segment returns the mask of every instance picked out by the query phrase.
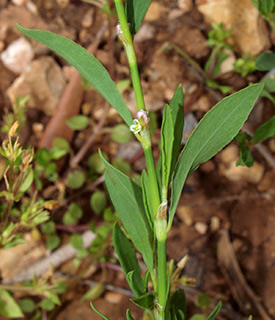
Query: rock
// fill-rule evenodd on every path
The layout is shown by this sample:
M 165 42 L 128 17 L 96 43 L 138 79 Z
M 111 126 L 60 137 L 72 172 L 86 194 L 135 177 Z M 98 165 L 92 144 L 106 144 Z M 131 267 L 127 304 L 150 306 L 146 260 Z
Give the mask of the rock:
M 152 2 L 152 3 L 149 8 L 144 19 L 146 21 L 150 21 L 150 22 L 159 20 L 162 14 L 165 10 L 165 9 L 162 5 L 157 2 Z
M 193 7 L 193 1 L 191 0 L 178 0 L 178 5 L 179 9 L 185 13 L 187 13 L 191 11 Z
M 174 9 L 170 11 L 168 15 L 168 19 L 170 20 L 174 20 L 182 16 L 183 14 L 184 13 L 180 10 L 178 9 Z
M 272 189 L 272 186 L 274 182 L 274 178 L 275 176 L 269 172 L 267 172 L 264 176 L 261 182 L 258 184 L 257 188 L 260 192 L 264 192 Z
M 117 304 L 119 305 L 123 297 L 121 293 L 115 292 L 107 292 L 104 297 L 106 301 L 113 304 Z
M 218 156 L 221 160 L 223 163 L 228 164 L 233 163 L 231 162 L 236 162 L 238 158 L 239 152 L 239 150 L 237 146 L 233 144 L 231 144 L 228 146 L 220 152 Z
M 212 160 L 208 160 L 207 162 L 201 164 L 200 166 L 200 170 L 206 173 L 208 173 L 215 170 L 215 165 L 213 161 Z
M 249 167 L 240 166 L 236 167 L 236 164 L 234 160 L 227 168 L 223 168 L 221 167 L 220 173 L 225 176 L 228 180 L 233 181 L 244 181 L 249 182 L 254 184 L 258 184 L 261 180 L 263 176 L 264 172 L 264 167 L 255 161 L 252 167 L 248 168 Z
M 27 242 L 26 243 L 12 248 L 0 250 L 0 273 L 2 278 L 6 278 L 10 277 L 14 275 L 18 272 L 22 270 L 46 255 L 46 248 L 42 245 L 40 241 L 36 241 L 30 234 L 26 234 L 24 237 Z
M 270 42 L 266 25 L 263 19 L 250 0 L 197 0 L 196 2 L 198 9 L 203 15 L 207 23 L 211 24 L 214 23 L 219 23 L 223 22 L 226 29 L 232 29 L 232 39 L 236 49 L 241 53 L 252 53 L 252 55 L 257 55 L 264 50 L 270 48 Z
M 210 230 L 213 232 L 215 232 L 219 230 L 220 228 L 220 220 L 217 216 L 213 216 L 211 217 L 210 226 Z
M 15 5 L 20 6 L 24 5 L 28 0 L 12 0 L 12 1 Z
M 63 9 L 67 7 L 69 3 L 69 0 L 56 0 L 57 4 L 62 8 L 63 8 Z
M 39 139 L 41 138 L 43 134 L 44 126 L 42 123 L 34 122 L 32 126 L 32 129 L 36 137 Z
M 193 211 L 191 207 L 182 206 L 177 209 L 177 214 L 181 221 L 182 220 L 186 226 L 191 226 L 193 223 L 193 215 L 194 217 Z
M 24 97 L 28 95 L 31 97 L 27 103 L 28 107 L 35 108 L 43 111 L 46 115 L 51 116 L 55 111 L 58 102 L 66 83 L 60 68 L 52 57 L 42 57 L 34 61 L 30 65 L 21 76 L 16 79 L 6 92 L 11 100 L 13 96 L 19 96 Z
M 196 222 L 194 226 L 195 230 L 200 234 L 202 235 L 206 234 L 206 233 L 208 229 L 208 227 L 206 223 L 200 222 Z
M 28 64 L 31 62 L 34 57 L 34 54 L 31 46 L 29 42 L 24 38 L 19 38 L 11 43 L 6 50 L 1 53 L 1 59 L 6 68 L 17 74 L 19 74 L 23 72 Z
M 275 152 L 275 139 L 273 138 L 274 139 L 270 139 L 269 142 L 269 146 L 272 152 Z
M 134 41 L 137 42 L 141 42 L 152 39 L 154 37 L 155 29 L 154 27 L 147 23 L 144 23 L 140 28 L 136 34 L 134 38 Z
M 194 111 L 200 111 L 207 112 L 211 108 L 211 104 L 209 100 L 208 95 L 203 95 L 192 105 L 191 110 Z
M 220 74 L 222 74 L 233 71 L 234 69 L 234 64 L 236 61 L 236 57 L 233 51 L 231 50 L 224 50 L 224 54 L 225 53 L 229 55 L 220 65 Z
M 86 28 L 90 28 L 92 26 L 93 22 L 94 9 L 92 8 L 88 10 L 84 16 L 81 22 L 83 27 Z

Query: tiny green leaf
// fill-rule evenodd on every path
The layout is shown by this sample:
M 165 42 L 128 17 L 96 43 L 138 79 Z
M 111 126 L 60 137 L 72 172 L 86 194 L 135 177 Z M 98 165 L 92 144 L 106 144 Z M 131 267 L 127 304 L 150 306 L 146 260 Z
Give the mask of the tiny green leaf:
M 111 136 L 112 140 L 113 140 L 118 143 L 121 144 L 128 142 L 132 138 L 132 134 L 129 129 L 129 127 L 125 124 L 118 124 L 112 129 Z
M 77 169 L 68 174 L 67 178 L 68 186 L 73 189 L 78 189 L 83 186 L 83 185 L 85 181 L 85 176 L 83 172 Z
M 19 301 L 19 305 L 23 312 L 30 313 L 34 311 L 35 309 L 35 304 L 33 300 L 28 298 L 24 298 Z
M 92 302 L 90 302 L 91 308 L 99 315 L 105 320 L 111 320 L 109 318 L 105 316 L 100 312 L 96 309 Z
M 154 295 L 152 293 L 148 292 L 143 295 L 136 298 L 130 300 L 132 301 L 137 305 L 142 308 L 147 309 L 151 309 L 154 303 Z
M 76 234 L 72 234 L 74 235 L 71 235 L 70 240 L 71 245 L 76 249 L 80 249 L 82 248 L 83 242 L 81 235 Z
M 17 28 L 24 34 L 29 37 L 44 44 L 50 49 L 54 51 L 62 57 L 77 69 L 83 77 L 87 79 L 91 84 L 117 111 L 128 125 L 129 127 L 132 123 L 132 116 L 115 84 L 111 79 L 107 71 L 99 61 L 85 49 L 71 40 L 63 36 L 55 34 L 49 31 L 35 30 L 24 28 L 17 24 Z
M 83 115 L 76 115 L 66 120 L 66 123 L 71 129 L 76 130 L 82 130 L 88 127 L 90 120 L 87 116 Z
M 49 250 L 53 250 L 57 248 L 60 244 L 61 240 L 60 239 L 56 234 L 53 234 L 49 236 L 46 241 L 46 244 Z
M 56 229 L 56 227 L 55 223 L 51 220 L 52 221 L 49 221 L 41 226 L 41 231 L 45 234 L 49 235 L 54 233 Z
M 91 195 L 90 202 L 92 208 L 95 213 L 98 214 L 102 212 L 103 211 L 107 204 L 107 199 L 105 193 L 101 191 L 96 191 Z
M 222 307 L 222 302 L 219 302 L 215 308 L 212 312 L 207 318 L 206 320 L 214 320 L 219 313 Z
M 29 167 L 26 172 L 25 172 L 23 176 L 22 181 L 18 190 L 18 192 L 22 192 L 23 193 L 28 190 L 28 189 L 31 185 L 33 181 L 34 177 L 33 171 L 32 167 Z
M 113 242 L 116 253 L 119 259 L 120 264 L 124 272 L 127 276 L 127 280 L 131 289 L 137 298 L 144 293 L 143 282 L 141 276 L 141 272 L 140 267 L 137 260 L 135 251 L 130 242 L 124 233 L 116 223 L 113 229 Z
M 88 300 L 92 301 L 101 296 L 104 291 L 104 287 L 103 283 L 99 282 L 90 289 L 81 297 L 80 301 L 84 301 Z
M 126 319 L 129 320 L 134 320 L 134 319 L 131 315 L 129 309 L 127 309 L 126 314 Z
M 5 317 L 10 318 L 19 318 L 24 317 L 24 316 L 19 306 L 8 291 L 1 289 L 0 290 L 0 314 Z
M 172 183 L 171 204 L 169 212 L 169 228 L 171 227 L 173 219 L 182 190 L 184 184 L 188 174 L 193 172 L 200 164 L 208 160 L 212 157 L 233 139 L 237 134 L 246 120 L 256 100 L 260 94 L 263 88 L 263 84 L 255 84 L 244 89 L 225 98 L 217 104 L 204 116 L 190 136 L 183 150 L 180 155 L 175 171 Z
M 254 135 L 252 139 L 252 142 L 255 144 L 262 140 L 265 140 L 274 136 L 275 134 L 275 116 L 273 116 L 267 121 L 261 125 L 255 130 Z
M 49 299 L 43 299 L 40 304 L 41 308 L 44 310 L 48 311 L 52 311 L 55 307 L 55 306 L 54 302 Z
M 102 173 L 104 171 L 105 167 L 105 166 L 99 154 L 97 153 L 95 153 L 91 155 L 88 160 L 88 165 L 90 169 L 94 172 L 98 173 Z M 105 153 L 104 156 L 106 157 Z
M 264 71 L 268 71 L 274 68 L 275 66 L 275 53 L 273 52 L 265 52 L 263 53 L 257 57 L 255 64 L 257 70 Z

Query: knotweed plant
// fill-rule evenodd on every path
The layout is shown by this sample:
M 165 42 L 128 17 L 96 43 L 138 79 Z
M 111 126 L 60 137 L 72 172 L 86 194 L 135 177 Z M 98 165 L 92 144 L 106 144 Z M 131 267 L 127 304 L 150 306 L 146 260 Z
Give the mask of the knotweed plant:
M 141 187 L 130 178 L 115 168 L 100 154 L 106 167 L 105 176 L 105 182 L 112 202 L 122 222 L 115 225 L 113 231 L 113 242 L 116 253 L 129 285 L 135 296 L 132 301 L 145 310 L 146 318 L 159 320 L 186 319 L 186 310 L 185 295 L 183 289 L 177 287 L 179 280 L 179 270 L 171 266 L 167 267 L 166 244 L 167 237 L 171 228 L 183 187 L 188 175 L 197 169 L 199 165 L 212 157 L 236 136 L 247 118 L 263 87 L 261 84 L 254 84 L 222 100 L 207 113 L 190 136 L 182 151 L 180 153 L 184 120 L 183 97 L 182 86 L 178 87 L 170 103 L 164 106 L 163 116 L 161 128 L 161 152 L 156 167 L 152 152 L 150 132 L 150 121 L 144 101 L 133 42 L 133 36 L 139 28 L 152 0 L 125 0 L 125 7 L 122 0 L 114 0 L 119 22 L 117 29 L 119 38 L 123 43 L 128 59 L 136 101 L 137 111 L 133 118 L 115 84 L 106 70 L 97 59 L 76 43 L 62 36 L 46 31 L 28 29 L 18 26 L 19 30 L 27 36 L 44 44 L 61 56 L 77 69 L 106 100 L 116 109 L 140 143 L 144 151 L 147 169 L 142 171 L 141 180 Z M 147 267 L 145 274 L 141 273 L 135 249 L 140 252 Z M 221 307 L 220 302 L 207 319 L 215 319 Z M 128 309 L 125 318 L 133 319 Z M 94 308 L 92 304 L 93 309 L 105 319 L 109 319 Z M 150 290 L 148 283 L 153 283 Z

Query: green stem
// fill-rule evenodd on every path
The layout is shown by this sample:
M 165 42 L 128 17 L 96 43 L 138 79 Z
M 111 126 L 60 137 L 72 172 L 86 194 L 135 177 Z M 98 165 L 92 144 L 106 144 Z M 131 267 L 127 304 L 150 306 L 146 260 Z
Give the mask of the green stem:
M 157 246 L 158 276 L 158 294 L 159 312 L 160 316 L 161 315 L 162 319 L 166 319 L 164 317 L 164 308 L 166 303 L 167 289 L 167 278 L 166 257 L 166 240 L 161 240 L 163 241 L 157 241 Z
M 127 56 L 130 69 L 133 86 L 138 110 L 145 110 L 145 106 L 140 79 L 139 73 L 138 69 L 136 56 L 133 44 L 131 32 L 130 32 L 123 5 L 122 0 L 114 0 L 118 17 L 119 22 L 121 27 L 121 31 L 120 38 L 124 45 Z

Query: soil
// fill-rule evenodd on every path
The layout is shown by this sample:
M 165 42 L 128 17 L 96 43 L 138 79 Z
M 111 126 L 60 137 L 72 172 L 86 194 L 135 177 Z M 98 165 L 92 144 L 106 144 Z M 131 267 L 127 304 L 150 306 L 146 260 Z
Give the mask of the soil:
M 186 253 L 190 257 L 183 274 L 196 280 L 193 288 L 187 288 L 188 307 L 191 312 L 197 310 L 195 306 L 196 297 L 201 293 L 206 293 L 216 301 L 220 300 L 224 301 L 224 311 L 220 319 L 247 319 L 249 310 L 253 310 L 253 320 L 264 319 L 255 308 L 244 310 L 241 305 L 251 304 L 251 297 L 243 302 L 238 294 L 238 283 L 229 279 L 222 261 L 217 255 L 217 248 L 221 245 L 220 240 L 224 231 L 228 232 L 238 263 L 246 281 L 244 286 L 250 286 L 262 307 L 271 319 L 275 319 L 275 179 L 275 173 L 256 148 L 252 150 L 255 160 L 263 170 L 262 177 L 256 181 L 242 177 L 234 182 L 224 174 L 226 162 L 222 156 L 217 156 L 202 166 L 189 177 L 183 191 L 176 217 L 168 241 L 167 257 L 178 262 Z M 175 50 L 167 50 L 168 43 L 174 43 L 199 64 L 203 66 L 210 53 L 207 43 L 207 31 L 211 28 L 206 23 L 194 4 L 190 12 L 171 17 L 170 12 L 179 9 L 176 1 L 160 0 L 155 3 L 155 11 L 145 21 L 146 26 L 152 27 L 153 37 L 135 44 L 146 102 L 148 109 L 155 112 L 159 121 L 163 106 L 170 100 L 179 83 L 184 84 L 186 111 L 190 111 L 198 121 L 208 109 L 217 102 L 216 98 L 202 83 L 195 72 Z M 16 6 L 9 1 L 0 0 L 0 15 L 11 10 L 13 14 L 12 21 L 31 27 L 35 27 L 43 22 L 45 28 L 68 36 L 85 47 L 91 43 L 106 19 L 99 9 L 81 1 L 33 0 L 37 13 L 30 13 L 29 8 L 25 6 Z M 142 313 L 129 299 L 126 293 L 117 292 L 117 288 L 129 289 L 122 273 L 107 267 L 106 284 L 112 285 L 114 289 L 107 288 L 95 302 L 95 306 L 104 314 L 112 319 L 125 319 L 126 308 L 131 308 L 131 312 L 135 319 L 141 319 Z M 87 319 L 101 319 L 91 310 L 89 303 L 78 301 L 90 286 L 80 281 L 73 291 L 63 297 L 64 304 L 48 319 L 68 320 Z M 108 35 L 104 35 L 96 55 L 113 74 L 113 78 L 118 81 L 129 77 L 126 58 L 119 41 L 114 40 L 113 47 L 114 66 L 110 65 Z M 40 138 L 32 132 L 33 123 L 41 123 L 45 127 L 51 118 L 37 108 L 27 110 L 27 125 L 22 131 L 21 143 L 26 145 L 30 143 L 37 148 Z M 0 116 L 4 116 L 4 107 L 10 110 L 11 106 L 6 91 L 17 76 L 6 68 L 0 60 Z M 85 168 L 89 156 L 100 147 L 111 159 L 122 148 L 114 142 L 103 131 L 96 139 L 81 164 Z M 68 192 L 68 196 L 74 198 L 87 212 L 80 223 L 84 225 L 93 221 L 99 225 L 102 220 L 90 211 L 88 195 L 90 189 L 75 194 Z M 86 103 L 92 106 L 91 119 L 96 122 L 102 117 L 103 99 L 93 91 L 85 91 L 82 101 L 82 107 Z M 252 117 L 249 125 L 253 129 L 270 117 L 274 112 L 273 106 L 266 100 L 262 100 L 260 116 Z M 92 133 L 88 129 L 74 135 L 71 143 L 75 153 Z M 250 80 L 232 74 L 219 81 L 229 84 L 233 83 L 236 90 L 246 85 Z M 142 155 L 131 156 L 132 169 L 139 173 L 145 164 Z M 2 40 L 5 48 L 20 35 L 13 26 Z M 51 55 L 62 68 L 66 65 L 65 61 L 42 48 L 36 50 L 36 57 Z M 104 127 L 108 129 L 122 121 L 118 116 L 109 111 Z M 83 25 L 83 18 L 91 8 L 93 23 L 87 29 Z M 102 274 L 102 264 L 96 263 L 97 271 L 88 279 L 99 280 Z M 133 95 L 129 89 L 124 95 L 132 110 Z M 274 158 L 274 141 L 265 142 L 265 146 Z M 54 219 L 60 222 L 65 209 L 56 210 Z M 157 139 L 159 135 L 159 128 L 153 138 L 155 142 L 154 153 L 158 155 Z M 262 76 L 256 72 L 252 76 L 255 82 Z M 60 176 L 67 171 L 60 165 Z M 32 20 L 33 14 L 38 17 L 39 23 Z M 69 265 L 61 270 L 66 272 L 72 267 Z M 205 103 L 194 106 L 198 100 Z M 203 95 L 205 100 L 199 100 Z

